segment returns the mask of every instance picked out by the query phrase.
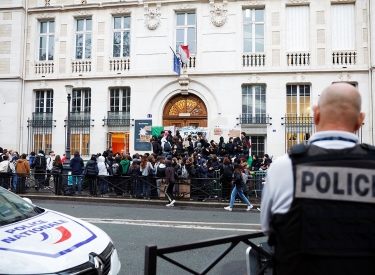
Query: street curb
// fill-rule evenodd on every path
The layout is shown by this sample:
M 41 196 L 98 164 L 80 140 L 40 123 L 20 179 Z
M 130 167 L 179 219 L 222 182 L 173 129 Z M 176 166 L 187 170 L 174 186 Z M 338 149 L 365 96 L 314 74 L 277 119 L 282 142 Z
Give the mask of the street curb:
M 26 197 L 32 200 L 34 199 L 39 200 L 48 200 L 67 201 L 92 202 L 101 203 L 124 204 L 149 205 L 165 206 L 168 201 L 163 199 L 158 200 L 146 199 L 117 198 L 90 197 L 84 196 L 50 196 L 43 194 L 23 194 L 22 197 Z M 221 208 L 228 205 L 230 202 L 200 202 L 194 201 L 176 200 L 175 206 L 180 207 L 194 207 L 217 208 Z M 246 207 L 246 204 L 242 203 L 235 203 L 235 206 L 241 206 Z M 258 204 L 253 204 L 254 209 L 261 206 Z

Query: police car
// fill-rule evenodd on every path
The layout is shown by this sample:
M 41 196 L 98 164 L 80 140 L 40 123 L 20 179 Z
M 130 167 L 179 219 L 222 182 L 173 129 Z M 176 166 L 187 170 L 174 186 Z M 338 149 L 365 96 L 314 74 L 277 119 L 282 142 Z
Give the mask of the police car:
M 117 252 L 110 238 L 104 231 L 93 225 L 70 216 L 33 205 L 30 200 L 22 198 L 0 187 L 0 274 L 43 274 L 70 275 L 74 274 L 97 275 L 113 275 L 119 273 L 121 265 L 118 258 Z

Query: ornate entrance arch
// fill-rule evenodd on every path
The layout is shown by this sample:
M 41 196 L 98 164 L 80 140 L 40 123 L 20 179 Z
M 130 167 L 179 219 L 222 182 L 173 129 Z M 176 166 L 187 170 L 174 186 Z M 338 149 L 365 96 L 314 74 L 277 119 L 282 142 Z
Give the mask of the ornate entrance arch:
M 184 95 L 179 94 L 173 97 L 169 100 L 165 106 L 163 113 L 163 126 L 172 126 L 181 127 L 186 126 L 203 127 L 207 127 L 207 110 L 206 106 L 202 100 L 197 96 L 192 94 Z

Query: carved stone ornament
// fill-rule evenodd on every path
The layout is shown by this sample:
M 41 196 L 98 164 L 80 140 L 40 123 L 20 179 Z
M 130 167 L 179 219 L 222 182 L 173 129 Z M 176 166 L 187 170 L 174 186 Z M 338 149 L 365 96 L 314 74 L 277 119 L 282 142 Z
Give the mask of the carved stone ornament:
M 52 14 L 48 13 L 44 13 L 42 14 L 38 14 L 36 17 L 39 19 L 44 19 L 53 18 Z
M 215 6 L 214 1 L 215 0 L 210 0 L 211 10 L 210 9 L 210 14 L 211 22 L 214 26 L 219 27 L 223 26 L 227 21 L 227 11 L 226 6 L 227 2 L 228 1 L 224 0 L 222 5 L 216 4 Z
M 157 29 L 161 22 L 160 16 L 161 18 L 160 8 L 161 6 L 159 2 L 156 7 L 157 8 L 148 8 L 148 4 L 144 4 L 145 13 L 144 16 L 145 20 L 144 21 L 145 26 L 150 30 L 154 30 Z
M 93 15 L 92 11 L 85 10 L 81 10 L 76 12 L 73 14 L 76 16 L 84 16 Z
M 249 76 L 248 79 L 251 83 L 259 83 L 257 82 L 261 79 L 260 78 L 257 74 L 253 74 Z
M 50 0 L 45 0 L 45 5 L 46 7 L 50 6 Z
M 346 72 L 341 72 L 341 74 L 337 77 L 342 81 L 349 81 L 351 80 L 351 76 L 350 73 Z
M 40 81 L 39 83 L 39 87 L 42 88 L 47 88 L 48 87 L 48 83 L 47 82 L 43 80 L 44 81 Z
M 131 13 L 130 9 L 126 8 L 119 8 L 115 10 L 113 10 L 114 15 L 115 14 L 127 14 Z
M 75 83 L 75 87 L 84 87 L 85 85 L 85 81 L 82 79 L 78 79 Z
M 241 6 L 257 6 L 264 5 L 264 4 L 263 2 L 259 0 L 254 0 L 256 1 L 248 1 Z
M 309 1 L 307 0 L 289 0 L 288 2 L 292 4 L 296 4 L 309 3 Z
M 186 74 L 181 74 L 179 78 L 180 90 L 181 94 L 185 95 L 189 94 L 188 93 L 189 88 L 188 87 L 190 80 L 189 76 Z
M 118 78 L 113 81 L 114 83 L 114 85 L 118 86 L 122 86 L 124 84 L 124 80 L 122 78 Z
M 293 75 L 293 78 L 295 82 L 304 82 L 305 80 L 305 75 L 304 77 L 303 73 L 297 73 Z
M 189 4 L 181 4 L 178 8 L 177 10 L 191 10 L 195 9 L 195 7 Z

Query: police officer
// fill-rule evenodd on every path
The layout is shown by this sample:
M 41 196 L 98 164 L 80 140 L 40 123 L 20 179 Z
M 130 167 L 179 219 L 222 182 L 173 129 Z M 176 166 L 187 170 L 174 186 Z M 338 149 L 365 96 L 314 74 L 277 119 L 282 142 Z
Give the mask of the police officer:
M 366 274 L 375 270 L 375 158 L 375 149 L 371 145 L 358 145 L 358 137 L 353 133 L 360 128 L 365 117 L 361 110 L 361 97 L 357 89 L 350 84 L 338 83 L 329 86 L 322 92 L 317 105 L 313 107 L 316 132 L 309 139 L 308 146 L 298 145 L 291 148 L 290 153 L 277 159 L 270 167 L 262 196 L 261 211 L 262 230 L 269 238 L 268 243 L 274 246 L 275 274 Z

